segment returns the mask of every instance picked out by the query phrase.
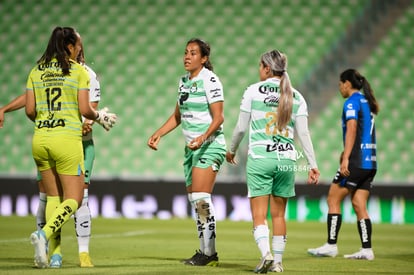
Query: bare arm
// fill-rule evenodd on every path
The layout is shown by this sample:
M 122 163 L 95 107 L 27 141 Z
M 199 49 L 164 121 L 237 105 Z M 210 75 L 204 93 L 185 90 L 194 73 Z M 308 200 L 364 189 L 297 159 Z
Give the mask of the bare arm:
M 0 108 L 0 128 L 4 127 L 3 126 L 4 120 L 4 114 L 8 112 L 10 112 L 23 108 L 26 104 L 26 94 L 22 94 L 14 99 L 6 105 Z
M 355 119 L 351 119 L 346 122 L 347 131 L 346 129 L 346 131 L 344 149 L 342 158 L 340 166 L 340 173 L 344 176 L 349 176 L 350 173 L 348 169 L 350 155 L 355 142 L 357 129 L 357 122 Z
M 95 120 L 96 120 L 98 115 L 96 111 L 93 109 L 89 100 L 89 90 L 85 89 L 87 90 L 81 90 L 78 92 L 78 96 L 79 108 L 81 115 L 85 117 L 86 119 Z
M 33 90 L 26 90 L 26 94 L 25 96 L 26 100 L 25 111 L 30 120 L 35 121 L 36 115 L 36 102 L 34 92 Z
M 159 149 L 157 147 L 161 137 L 167 134 L 173 130 L 181 124 L 181 117 L 178 105 L 176 103 L 176 106 L 174 112 L 161 127 L 157 130 L 155 132 L 148 140 L 147 144 L 151 149 L 155 150 Z
M 86 119 L 85 119 L 82 126 L 82 131 L 83 135 L 85 135 L 90 132 L 92 131 L 92 126 L 95 121 L 94 120 Z M 99 102 L 90 102 L 91 107 L 95 110 L 97 110 Z

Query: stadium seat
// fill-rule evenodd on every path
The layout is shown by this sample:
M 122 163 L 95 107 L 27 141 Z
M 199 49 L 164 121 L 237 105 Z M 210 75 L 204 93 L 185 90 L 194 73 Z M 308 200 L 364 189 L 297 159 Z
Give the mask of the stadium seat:
M 117 126 L 108 133 L 96 127 L 94 135 L 97 151 L 94 174 L 98 176 L 151 177 L 182 176 L 182 159 L 183 141 L 180 128 L 163 139 L 158 152 L 150 151 L 146 145 L 147 139 L 172 113 L 176 99 L 178 78 L 183 74 L 182 57 L 186 41 L 193 37 L 201 37 L 211 43 L 213 67 L 224 85 L 225 97 L 225 134 L 228 141 L 236 121 L 242 94 L 248 84 L 258 80 L 258 63 L 260 54 L 275 47 L 289 54 L 289 73 L 293 84 L 297 87 L 307 79 L 323 57 L 335 45 L 346 29 L 347 25 L 357 18 L 366 3 L 362 1 L 325 1 L 323 7 L 318 0 L 281 1 L 277 3 L 265 1 L 215 1 L 207 4 L 203 1 L 81 1 L 75 5 L 69 0 L 63 0 L 56 6 L 52 0 L 41 0 L 34 3 L 5 0 L 0 2 L 0 16 L 2 20 L 2 41 L 8 41 L 0 44 L 0 57 L 3 65 L 0 69 L 0 104 L 6 103 L 24 90 L 28 72 L 43 52 L 53 26 L 74 26 L 82 35 L 88 64 L 97 72 L 101 83 L 102 97 L 101 106 L 107 106 L 120 117 Z M 412 60 L 406 57 L 414 56 L 412 46 L 413 4 L 360 70 L 367 73 L 385 107 L 378 118 L 378 134 L 384 136 L 395 127 L 403 129 L 398 141 L 411 140 L 412 125 L 406 122 L 411 115 L 409 108 L 397 108 L 405 103 L 403 99 L 414 101 L 411 76 Z M 14 121 L 0 130 L 2 136 L 8 145 L 0 147 L 0 174 L 23 174 L 35 172 L 30 152 L 31 125 L 22 111 L 6 115 Z M 314 143 L 324 179 L 330 180 L 337 167 L 337 158 L 341 136 L 338 111 L 342 101 L 335 97 L 312 123 L 311 127 Z M 222 176 L 233 176 L 241 171 L 223 167 Z M 386 117 L 390 119 L 388 128 L 381 125 L 380 121 Z M 399 167 L 402 179 L 409 171 L 403 167 Z M 298 182 L 307 176 L 302 172 L 298 177 Z M 380 171 L 378 178 L 384 177 L 386 172 Z M 392 59 L 383 67 L 381 61 Z M 28 126 L 30 131 L 23 131 Z

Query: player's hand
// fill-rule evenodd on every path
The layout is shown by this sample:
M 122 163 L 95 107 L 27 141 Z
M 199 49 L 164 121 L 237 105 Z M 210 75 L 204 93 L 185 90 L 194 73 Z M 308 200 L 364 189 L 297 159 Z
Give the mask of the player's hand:
M 205 139 L 204 135 L 202 135 L 194 139 L 190 142 L 187 145 L 188 148 L 192 150 L 198 150 L 204 143 L 206 139 Z
M 230 153 L 232 152 L 228 151 L 226 153 L 226 161 L 232 164 L 237 164 L 237 162 L 235 160 L 235 153 Z
M 90 132 L 92 131 L 92 126 L 94 121 L 89 120 L 85 120 L 83 124 L 82 125 L 82 135 L 85 136 Z
M 313 168 L 309 170 L 307 183 L 310 184 L 317 184 L 319 183 L 319 179 L 320 173 L 318 169 L 319 168 Z
M 107 113 L 108 109 L 109 108 L 105 107 L 104 108 L 98 111 L 97 110 L 98 116 L 95 120 L 98 123 L 106 130 L 108 131 L 113 127 L 117 120 L 117 118 L 116 114 L 112 113 Z
M 155 133 L 148 139 L 147 144 L 150 148 L 154 150 L 158 150 L 157 145 L 158 147 L 159 140 L 160 142 L 161 136 L 159 134 Z
M 349 159 L 342 158 L 342 160 L 340 166 L 340 174 L 345 177 L 348 177 L 350 174 L 350 172 L 348 168 L 349 163 Z

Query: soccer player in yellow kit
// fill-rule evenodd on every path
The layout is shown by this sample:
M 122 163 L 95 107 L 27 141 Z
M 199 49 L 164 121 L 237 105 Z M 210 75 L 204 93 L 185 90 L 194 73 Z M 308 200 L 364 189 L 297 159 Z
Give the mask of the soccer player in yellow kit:
M 85 68 L 75 61 L 81 49 L 81 39 L 79 35 L 72 27 L 56 27 L 53 31 L 45 52 L 29 75 L 26 88 L 26 114 L 35 124 L 34 134 L 32 142 L 33 157 L 41 174 L 43 184 L 47 193 L 46 224 L 41 230 L 37 230 L 31 234 L 30 238 L 35 250 L 35 263 L 38 268 L 48 267 L 48 241 L 58 234 L 60 229 L 81 204 L 83 198 L 84 180 L 84 164 L 82 142 L 82 116 L 88 119 L 96 121 L 104 126 L 108 131 L 116 121 L 116 114 L 106 113 L 106 110 L 94 111 L 89 102 L 89 75 Z

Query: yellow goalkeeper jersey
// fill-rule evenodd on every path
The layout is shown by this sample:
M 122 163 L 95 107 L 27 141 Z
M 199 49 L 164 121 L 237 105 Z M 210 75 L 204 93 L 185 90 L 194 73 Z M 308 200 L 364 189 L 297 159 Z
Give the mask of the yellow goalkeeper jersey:
M 48 136 L 57 135 L 69 135 L 82 136 L 82 118 L 79 110 L 78 95 L 78 90 L 89 90 L 90 82 L 89 74 L 83 66 L 72 60 L 71 63 L 70 74 L 64 76 L 56 58 L 50 62 L 36 65 L 31 71 L 28 78 L 26 88 L 28 90 L 33 90 L 35 96 L 36 104 L 35 133 Z

